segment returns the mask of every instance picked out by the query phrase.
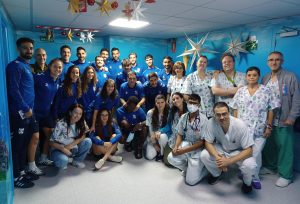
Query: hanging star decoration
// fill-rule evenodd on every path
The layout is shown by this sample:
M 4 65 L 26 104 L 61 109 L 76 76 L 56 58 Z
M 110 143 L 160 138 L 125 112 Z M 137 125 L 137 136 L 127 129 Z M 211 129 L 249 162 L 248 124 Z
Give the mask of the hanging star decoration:
M 79 10 L 79 0 L 69 0 L 68 10 L 73 14 L 77 13 Z
M 123 15 L 128 18 L 128 21 L 131 20 L 132 16 L 133 8 L 132 10 L 130 2 L 129 0 L 126 4 L 125 2 L 124 10 L 121 11 L 125 14 Z
M 94 34 L 91 33 L 93 32 L 87 32 L 86 38 L 88 40 L 86 41 L 93 42 L 91 41 L 95 38 L 93 38 Z
M 250 53 L 245 49 L 244 48 L 248 42 L 249 41 L 242 42 L 240 41 L 240 37 L 239 37 L 234 40 L 233 39 L 231 32 L 230 34 L 230 43 L 227 43 L 228 49 L 224 52 L 226 53 L 230 53 L 234 56 L 237 57 L 238 61 L 240 58 L 240 52 L 243 53 Z
M 139 21 L 139 17 L 141 16 L 145 18 L 145 17 L 142 12 L 148 9 L 146 8 L 141 8 L 142 2 L 143 2 L 142 0 L 137 3 L 135 2 L 132 4 L 134 5 L 133 14 L 133 19 L 137 20 L 138 21 Z
M 67 34 L 67 40 L 68 38 L 71 42 L 72 41 L 73 35 L 72 30 L 70 28 Z
M 201 38 L 199 42 L 196 43 L 193 41 L 185 34 L 188 41 L 192 48 L 183 52 L 181 55 L 177 56 L 178 57 L 184 56 L 188 55 L 193 54 L 192 61 L 191 59 L 190 69 L 191 69 L 197 56 L 200 57 L 200 56 L 202 52 L 211 53 L 219 53 L 216 51 L 214 51 L 207 48 L 203 46 L 209 34 L 208 32 L 204 37 Z
M 146 0 L 145 3 L 147 3 L 151 4 L 152 3 L 156 3 L 156 0 Z
M 104 16 L 102 15 L 107 14 L 109 17 L 109 11 L 112 10 L 111 4 L 107 1 L 109 0 L 103 0 L 100 2 L 95 2 L 98 4 L 99 8 L 96 10 L 99 10 L 101 12 L 101 16 Z
M 82 41 L 84 43 L 86 38 L 85 34 L 82 32 L 80 32 L 80 39 L 79 37 L 80 41 Z

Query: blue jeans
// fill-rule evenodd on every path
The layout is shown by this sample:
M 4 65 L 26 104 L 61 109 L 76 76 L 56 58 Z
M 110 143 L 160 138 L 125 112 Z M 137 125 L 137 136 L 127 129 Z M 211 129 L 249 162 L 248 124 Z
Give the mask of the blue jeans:
M 85 138 L 85 139 L 71 149 L 72 155 L 73 160 L 80 162 L 82 162 L 85 158 L 91 147 L 92 143 L 91 139 L 89 138 Z M 69 157 L 67 155 L 60 151 L 56 149 L 54 149 L 51 153 L 51 158 L 54 162 L 54 165 L 59 168 L 64 168 L 67 166 Z

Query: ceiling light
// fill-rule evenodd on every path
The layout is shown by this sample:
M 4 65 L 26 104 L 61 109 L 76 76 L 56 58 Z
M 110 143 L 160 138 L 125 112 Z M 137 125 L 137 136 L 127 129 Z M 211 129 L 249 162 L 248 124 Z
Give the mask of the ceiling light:
M 110 26 L 121 27 L 127 28 L 131 28 L 135 29 L 137 28 L 141 28 L 149 25 L 149 22 L 144 21 L 130 20 L 123 18 L 118 18 L 114 20 L 109 23 Z

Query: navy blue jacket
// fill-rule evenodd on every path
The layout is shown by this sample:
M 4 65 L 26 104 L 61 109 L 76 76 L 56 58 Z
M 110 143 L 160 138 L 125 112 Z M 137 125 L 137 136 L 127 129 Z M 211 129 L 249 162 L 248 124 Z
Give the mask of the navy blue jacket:
M 9 63 L 6 68 L 7 91 L 8 95 L 9 112 L 13 115 L 17 115 L 19 111 L 23 111 L 23 114 L 27 112 L 31 109 L 33 109 L 35 96 L 34 91 L 34 81 L 30 66 L 28 62 L 23 59 L 19 57 L 17 59 Z
M 46 117 L 50 114 L 51 106 L 53 102 L 55 95 L 58 90 L 61 81 L 60 78 L 59 78 L 55 80 L 54 79 L 50 74 L 50 70 L 48 70 L 43 73 L 41 73 L 34 75 L 34 84 L 35 94 L 34 113 L 39 117 Z

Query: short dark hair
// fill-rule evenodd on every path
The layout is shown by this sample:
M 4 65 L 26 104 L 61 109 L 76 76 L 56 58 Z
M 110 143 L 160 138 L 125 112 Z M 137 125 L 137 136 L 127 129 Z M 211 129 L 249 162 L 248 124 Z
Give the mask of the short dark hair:
M 137 78 L 137 75 L 135 71 L 131 71 L 127 73 L 127 78 L 128 76 L 129 75 L 134 74 Z
M 273 54 L 277 54 L 280 55 L 283 60 L 283 56 L 282 52 L 278 51 L 274 51 L 270 53 L 269 53 L 268 57 L 269 56 Z
M 163 60 L 166 59 L 170 60 L 172 63 L 173 61 L 172 57 L 168 56 L 165 56 L 163 59 Z
M 20 44 L 27 43 L 28 42 L 33 44 L 34 46 L 34 40 L 33 40 L 30 38 L 24 37 L 19 38 L 16 42 L 16 46 L 19 47 L 22 45 Z
M 137 57 L 137 53 L 133 52 L 132 52 L 127 56 L 130 57 L 131 55 L 135 55 L 136 59 Z
M 77 51 L 84 50 L 86 52 L 85 48 L 84 48 L 80 46 L 81 47 L 77 47 L 76 51 L 79 52 Z
M 259 76 L 260 76 L 260 69 L 258 67 L 254 66 L 251 66 L 253 67 L 249 67 L 246 71 L 246 75 L 249 71 L 256 71 Z
M 111 50 L 111 52 L 116 51 L 116 50 L 119 51 L 119 48 L 113 47 Z
M 103 51 L 107 51 L 109 54 L 109 49 L 107 48 L 102 48 L 100 51 L 101 54 Z
M 227 103 L 225 102 L 217 102 L 216 104 L 215 102 L 213 109 L 215 113 L 215 108 L 217 108 L 226 107 L 229 113 L 229 107 Z
M 200 104 L 201 100 L 201 97 L 197 94 L 193 94 L 189 95 L 189 98 L 187 99 L 191 100 L 195 100 L 199 102 Z
M 70 46 L 66 45 L 64 45 L 60 47 L 60 52 L 64 51 L 63 50 L 63 49 L 68 48 L 71 52 L 71 50 Z
M 230 57 L 234 60 L 232 61 L 235 62 L 235 60 L 234 56 L 230 53 L 224 53 L 221 57 L 221 61 L 226 57 Z
M 208 62 L 208 59 L 206 55 L 200 55 L 199 59 L 201 58 L 205 58 Z
M 153 56 L 151 54 L 147 54 L 145 57 L 145 61 L 148 57 L 149 58 L 153 59 Z
M 152 72 L 148 74 L 148 79 L 149 81 L 151 77 L 155 77 L 158 78 L 158 75 L 154 72 Z
M 127 101 L 127 104 L 132 104 L 137 105 L 139 103 L 139 99 L 135 96 L 130 96 Z

